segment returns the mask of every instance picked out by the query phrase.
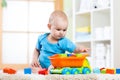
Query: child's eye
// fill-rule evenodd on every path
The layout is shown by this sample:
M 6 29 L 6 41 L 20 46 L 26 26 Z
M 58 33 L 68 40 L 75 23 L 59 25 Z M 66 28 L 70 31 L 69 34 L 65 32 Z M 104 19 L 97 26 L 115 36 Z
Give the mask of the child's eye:
M 63 31 L 67 31 L 65 30 L 67 29 L 63 30 Z
M 57 31 L 60 31 L 60 29 L 57 29 Z

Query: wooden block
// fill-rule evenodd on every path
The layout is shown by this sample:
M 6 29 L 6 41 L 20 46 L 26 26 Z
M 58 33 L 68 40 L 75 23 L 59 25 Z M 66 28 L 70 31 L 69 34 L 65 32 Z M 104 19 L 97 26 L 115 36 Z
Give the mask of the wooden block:
M 106 69 L 106 73 L 111 74 L 115 74 L 115 69 Z

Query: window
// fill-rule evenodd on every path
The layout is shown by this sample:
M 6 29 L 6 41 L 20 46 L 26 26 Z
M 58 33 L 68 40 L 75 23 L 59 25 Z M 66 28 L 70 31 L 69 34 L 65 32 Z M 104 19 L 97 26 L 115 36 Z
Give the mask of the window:
M 2 8 L 1 6 L 0 9 L 0 13 L 3 13 L 1 14 L 0 15 L 0 23 L 3 25 L 0 25 L 0 61 L 0 67 L 2 68 L 8 66 L 19 69 L 23 69 L 24 67 L 28 67 L 29 63 L 30 64 L 32 57 L 33 51 L 35 47 L 36 42 L 38 35 L 42 34 L 45 32 L 49 32 L 48 28 L 47 27 L 48 19 L 50 15 L 51 12 L 55 9 L 60 9 L 60 7 L 57 7 L 57 5 L 59 0 L 42 0 L 44 1 L 38 0 L 6 0 L 7 2 L 7 7 Z

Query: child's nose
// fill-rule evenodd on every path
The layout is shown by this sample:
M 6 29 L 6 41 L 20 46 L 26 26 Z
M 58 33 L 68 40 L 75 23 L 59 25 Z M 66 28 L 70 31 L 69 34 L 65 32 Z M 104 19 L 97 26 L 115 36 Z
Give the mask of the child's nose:
M 60 33 L 62 36 L 64 32 L 62 31 L 60 31 Z

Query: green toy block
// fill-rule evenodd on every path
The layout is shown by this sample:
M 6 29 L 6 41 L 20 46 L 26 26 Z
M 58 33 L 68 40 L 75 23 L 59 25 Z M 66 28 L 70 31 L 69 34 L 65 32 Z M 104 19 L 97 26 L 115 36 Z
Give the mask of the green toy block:
M 106 74 L 106 69 L 102 69 L 101 72 L 102 74 Z
M 60 54 L 60 57 L 67 57 L 67 54 Z
M 82 54 L 76 54 L 77 57 L 82 57 Z

